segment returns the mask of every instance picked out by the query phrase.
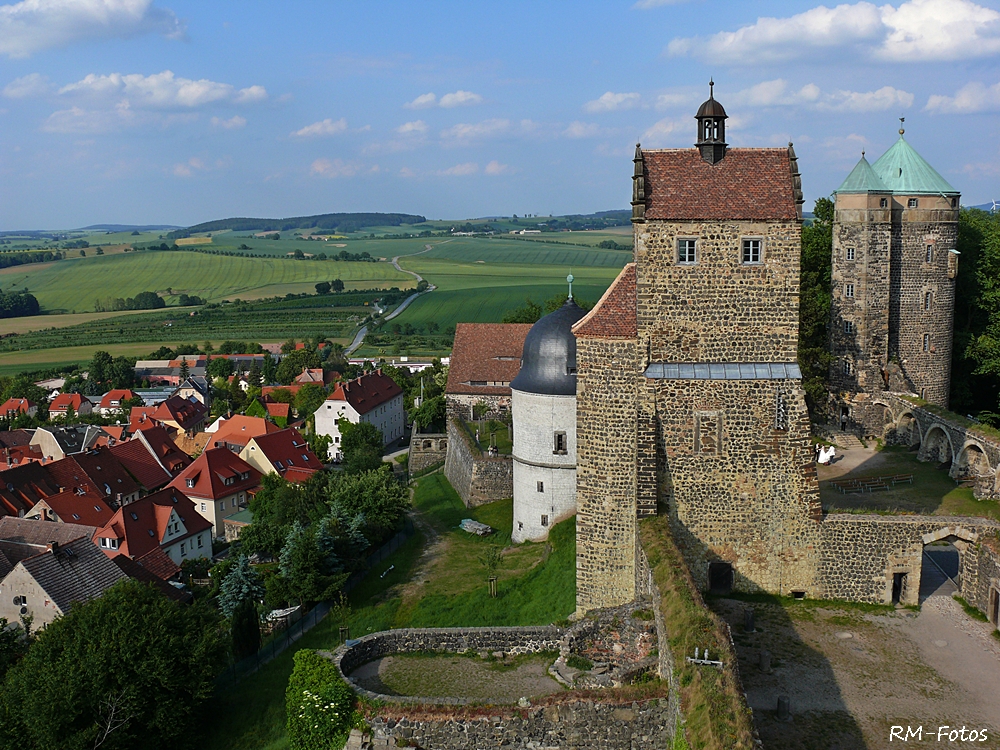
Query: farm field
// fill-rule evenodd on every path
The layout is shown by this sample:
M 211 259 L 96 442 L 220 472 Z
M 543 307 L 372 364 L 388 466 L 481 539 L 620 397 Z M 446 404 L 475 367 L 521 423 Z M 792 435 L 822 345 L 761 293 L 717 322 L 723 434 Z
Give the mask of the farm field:
M 12 375 L 26 370 L 31 371 L 84 363 L 90 361 L 97 350 L 108 351 L 113 356 L 142 357 L 157 349 L 161 345 L 174 346 L 177 340 L 162 339 L 154 342 L 122 344 L 104 344 L 6 352 L 0 353 L 0 375 Z
M 13 333 L 20 334 L 54 328 L 59 329 L 102 320 L 107 318 L 138 314 L 149 311 L 118 311 L 120 312 L 46 314 L 28 317 L 0 319 L 0 336 Z
M 196 295 L 212 301 L 241 296 L 270 296 L 294 284 L 308 289 L 317 282 L 340 278 L 349 289 L 398 286 L 412 281 L 412 277 L 397 271 L 388 263 L 354 262 L 318 262 L 278 259 L 233 257 L 191 252 L 140 252 L 104 257 L 99 256 L 65 260 L 38 267 L 20 266 L 3 276 L 4 287 L 26 288 L 38 298 L 43 310 L 76 313 L 93 311 L 96 300 L 111 297 L 131 297 L 145 290 L 161 292 L 170 304 L 178 294 Z

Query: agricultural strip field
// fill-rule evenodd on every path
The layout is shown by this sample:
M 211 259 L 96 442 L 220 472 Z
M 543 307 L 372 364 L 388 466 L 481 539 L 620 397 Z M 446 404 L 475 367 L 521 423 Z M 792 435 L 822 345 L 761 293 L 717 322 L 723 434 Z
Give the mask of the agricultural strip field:
M 127 298 L 147 290 L 162 293 L 170 303 L 179 294 L 197 295 L 211 301 L 235 297 L 266 296 L 285 293 L 297 284 L 295 291 L 310 291 L 315 283 L 340 278 L 349 289 L 400 286 L 412 283 L 412 277 L 401 273 L 387 263 L 330 261 L 323 262 L 266 258 L 247 258 L 178 251 L 166 252 L 147 251 L 110 256 L 99 256 L 64 260 L 38 267 L 20 266 L 0 276 L 0 283 L 5 288 L 27 289 L 36 296 L 44 311 L 88 313 L 98 300 L 110 297 Z
M 172 346 L 177 344 L 175 340 L 162 338 L 152 342 L 142 343 L 76 346 L 37 350 L 17 351 L 0 353 L 0 375 L 12 375 L 25 371 L 32 371 L 84 363 L 90 361 L 97 350 L 107 351 L 114 356 L 144 357 L 162 345 Z

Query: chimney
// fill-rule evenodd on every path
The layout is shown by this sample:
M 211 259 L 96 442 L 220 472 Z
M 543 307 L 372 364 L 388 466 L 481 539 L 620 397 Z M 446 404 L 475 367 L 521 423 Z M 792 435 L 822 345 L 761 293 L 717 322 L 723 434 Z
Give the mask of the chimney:
M 49 512 L 48 508 L 43 507 L 42 509 L 41 507 L 41 520 L 44 521 L 48 521 L 50 520 L 49 516 Z
M 55 541 L 50 541 L 46 546 L 48 551 L 54 553 L 58 551 L 59 547 L 59 543 Z

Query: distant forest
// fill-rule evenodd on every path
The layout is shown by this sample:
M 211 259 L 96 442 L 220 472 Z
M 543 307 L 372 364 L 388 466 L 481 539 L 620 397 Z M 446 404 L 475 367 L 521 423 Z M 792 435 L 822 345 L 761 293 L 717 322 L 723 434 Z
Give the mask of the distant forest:
M 288 231 L 296 229 L 318 229 L 331 230 L 346 233 L 353 232 L 365 227 L 378 226 L 395 226 L 422 223 L 426 221 L 425 216 L 395 213 L 332 213 L 326 214 L 278 219 L 246 218 L 232 218 L 201 223 L 184 229 L 172 232 L 167 235 L 167 239 L 178 239 L 202 232 L 229 230 L 236 231 Z

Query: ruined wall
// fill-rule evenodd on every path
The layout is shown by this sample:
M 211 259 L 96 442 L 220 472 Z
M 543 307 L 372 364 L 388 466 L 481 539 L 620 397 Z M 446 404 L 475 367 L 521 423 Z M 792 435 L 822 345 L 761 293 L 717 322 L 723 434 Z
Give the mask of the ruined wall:
M 485 403 L 488 407 L 488 411 L 484 413 L 483 418 L 503 421 L 509 416 L 511 408 L 511 396 L 509 392 L 505 395 L 471 394 L 460 394 L 450 393 L 446 394 L 446 410 L 448 418 L 461 418 L 467 420 L 474 420 L 473 408 L 480 403 Z
M 411 434 L 407 464 L 408 470 L 411 474 L 421 471 L 435 464 L 445 461 L 447 455 L 449 438 L 447 434 L 429 433 L 419 433 L 415 431 Z
M 446 477 L 460 496 L 467 507 L 472 507 L 499 500 L 513 497 L 513 461 L 511 456 L 503 456 L 491 457 L 483 455 L 472 439 L 459 424 L 449 420 L 447 437 L 448 445 L 444 471 Z
M 995 612 L 993 608 L 1000 597 L 1000 537 L 995 534 L 985 534 L 976 545 L 965 553 L 961 580 L 963 596 L 967 602 L 987 615 L 988 619 L 1000 629 L 1000 611 Z
M 825 517 L 821 526 L 819 578 L 822 584 L 818 597 L 876 603 L 892 603 L 893 574 L 907 574 L 901 603 L 914 605 L 918 603 L 923 548 L 925 544 L 944 539 L 954 540 L 960 551 L 961 563 L 960 581 L 964 595 L 968 578 L 972 579 L 968 547 L 976 543 L 982 535 L 994 533 L 1000 528 L 1000 523 L 987 519 L 966 517 L 892 516 L 832 514 Z
M 637 542 L 636 471 L 637 437 L 636 385 L 640 372 L 635 340 L 610 340 L 579 337 L 577 341 L 577 460 L 577 608 L 580 613 L 599 607 L 614 606 L 632 601 L 636 595 L 636 552 Z

